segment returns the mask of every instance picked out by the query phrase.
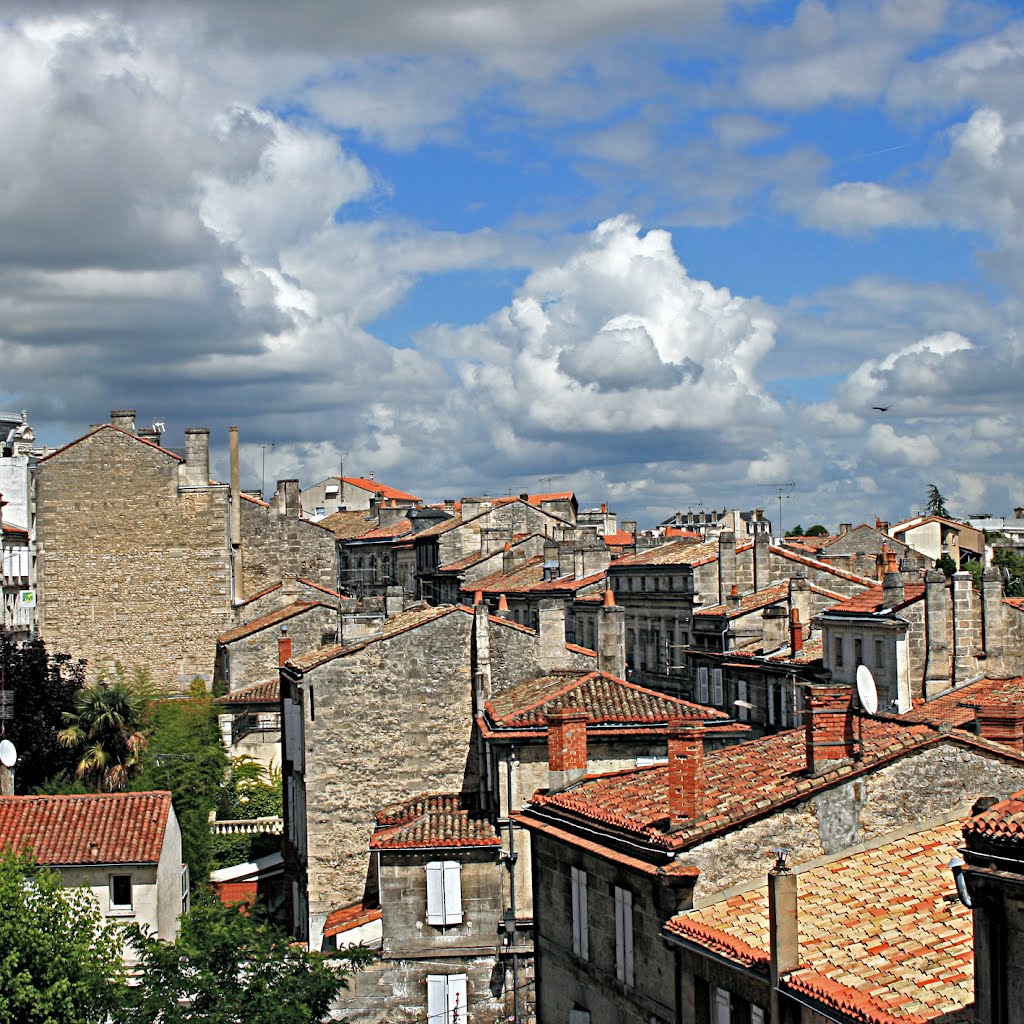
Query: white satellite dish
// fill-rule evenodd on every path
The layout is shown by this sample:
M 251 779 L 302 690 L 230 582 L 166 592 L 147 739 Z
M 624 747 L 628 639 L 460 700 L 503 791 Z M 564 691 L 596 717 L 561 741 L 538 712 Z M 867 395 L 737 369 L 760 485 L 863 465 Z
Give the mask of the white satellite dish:
M 15 746 L 11 741 L 5 739 L 0 742 L 0 761 L 6 768 L 12 768 L 16 763 L 18 755 Z
M 878 698 L 876 685 L 871 672 L 867 666 L 861 665 L 857 668 L 856 679 L 857 690 L 861 705 L 865 712 L 872 715 L 878 712 Z

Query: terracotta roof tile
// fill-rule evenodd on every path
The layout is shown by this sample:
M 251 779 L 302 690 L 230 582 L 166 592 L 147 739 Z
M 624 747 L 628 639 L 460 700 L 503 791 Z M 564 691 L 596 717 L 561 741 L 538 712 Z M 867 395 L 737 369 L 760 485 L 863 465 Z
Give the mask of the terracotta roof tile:
M 1021 842 L 1024 838 L 1024 789 L 970 819 L 964 827 L 964 837 L 971 835 L 984 836 L 987 840 Z
M 7 523 L 2 523 L 2 532 L 7 535 L 28 537 L 28 530 L 24 528 L 15 526 Z
M 217 699 L 216 703 L 226 705 L 276 704 L 280 701 L 280 680 L 278 676 L 274 678 L 257 682 L 233 691 Z
M 31 849 L 38 863 L 56 866 L 87 864 L 146 864 L 159 862 L 171 807 L 171 792 L 151 792 L 54 796 L 13 796 L 0 798 L 0 850 L 10 845 L 21 851 Z
M 323 932 L 324 938 L 329 938 L 380 919 L 383 915 L 378 901 L 364 901 L 331 911 L 327 916 Z
M 413 533 L 413 524 L 407 517 L 388 526 L 375 528 L 352 539 L 360 541 L 368 541 L 380 539 L 389 539 L 407 535 Z
M 789 592 L 789 587 L 788 583 L 777 585 L 742 595 L 737 603 L 727 602 L 697 610 L 693 613 L 698 616 L 725 616 L 730 617 L 747 613 L 779 602 L 788 600 Z
M 900 720 L 935 724 L 948 723 L 958 728 L 974 722 L 976 708 L 981 705 L 995 704 L 1024 705 L 1024 675 L 1008 679 L 980 679 L 947 692 L 930 700 L 916 703 L 913 709 L 900 716 Z
M 497 572 L 481 579 L 465 583 L 459 590 L 468 594 L 480 591 L 486 594 L 533 593 L 571 593 L 602 584 L 606 574 L 603 570 L 581 578 L 566 576 L 547 581 L 543 580 L 544 568 L 544 559 L 542 554 L 531 558 L 509 573 Z
M 682 541 L 675 542 L 660 545 L 651 549 L 616 559 L 612 562 L 612 567 L 656 565 L 690 565 L 694 566 L 718 559 L 718 541 L 709 541 L 698 544 Z M 751 545 L 744 545 L 743 550 Z
M 377 830 L 370 840 L 370 849 L 449 848 L 491 846 L 500 846 L 500 839 L 493 824 L 485 817 L 469 812 L 460 794 L 422 794 L 387 807 L 377 813 Z
M 376 528 L 378 520 L 365 509 L 359 510 L 340 510 L 320 520 L 320 525 L 325 528 L 331 530 L 339 540 L 348 540 L 356 538 Z
M 884 593 L 882 586 L 872 586 L 866 590 L 851 597 L 827 609 L 827 613 L 852 614 L 871 614 L 883 610 Z M 924 594 L 924 584 L 912 584 L 905 584 L 904 595 L 904 600 L 895 605 L 891 610 L 899 610 L 922 598 Z
M 373 494 L 382 494 L 387 499 L 394 499 L 404 501 L 419 502 L 421 499 L 384 484 L 379 481 L 364 478 L 346 477 L 337 479 L 343 479 L 345 483 Z
M 552 673 L 519 685 L 491 698 L 484 704 L 489 724 L 495 729 L 546 729 L 546 715 L 561 708 L 581 708 L 588 713 L 588 725 L 599 726 L 611 725 L 654 726 L 664 727 L 671 717 L 685 717 L 704 720 L 712 727 L 717 720 L 730 721 L 724 712 L 665 695 L 596 670 L 582 675 L 576 672 Z
M 784 978 L 784 985 L 865 1024 L 919 1024 L 939 1016 L 959 1013 L 973 1001 L 973 934 L 971 911 L 950 897 L 954 885 L 945 865 L 957 846 L 963 821 L 955 820 L 875 845 L 866 850 L 798 871 L 800 968 Z M 669 921 L 666 931 L 746 966 L 767 967 L 769 946 L 766 885 L 760 885 Z
M 301 601 L 296 601 L 291 604 L 275 610 L 223 633 L 217 639 L 218 644 L 228 644 L 289 620 L 314 608 L 328 607 L 317 602 Z

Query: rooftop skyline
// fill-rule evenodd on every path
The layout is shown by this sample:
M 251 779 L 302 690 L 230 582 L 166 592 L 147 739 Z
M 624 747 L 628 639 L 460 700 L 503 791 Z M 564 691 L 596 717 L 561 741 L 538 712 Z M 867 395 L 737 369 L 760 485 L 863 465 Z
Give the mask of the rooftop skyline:
M 0 1 L 2 176 L 0 210 L 0 409 L 26 409 L 41 442 L 58 447 L 120 407 L 136 407 L 140 426 L 163 420 L 167 445 L 180 446 L 186 425 L 213 428 L 214 473 L 226 478 L 226 426 L 240 426 L 245 481 L 298 476 L 305 486 L 337 472 L 376 478 L 425 498 L 574 489 L 584 506 L 602 502 L 644 526 L 697 506 L 762 507 L 778 528 L 777 483 L 794 482 L 780 525 L 897 520 L 916 511 L 935 482 L 953 514 L 1007 514 L 1024 501 L 1019 414 L 1024 180 L 1023 22 L 1013 4 L 896 0 L 786 3 L 656 0 L 639 3 L 439 0 L 382 5 L 171 0 L 97 5 L 68 0 Z

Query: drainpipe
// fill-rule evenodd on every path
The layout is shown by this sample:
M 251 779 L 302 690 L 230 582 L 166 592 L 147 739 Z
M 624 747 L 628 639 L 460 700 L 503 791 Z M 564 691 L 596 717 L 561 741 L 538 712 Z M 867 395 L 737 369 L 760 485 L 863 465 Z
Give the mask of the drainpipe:
M 514 759 L 514 746 L 510 745 L 506 763 L 506 809 L 509 831 L 509 867 L 510 877 L 509 886 L 511 919 L 507 934 L 513 949 L 512 959 L 513 979 L 513 1023 L 519 1024 L 518 967 L 518 954 L 516 950 L 516 869 L 517 855 L 515 851 L 514 826 L 512 819 L 512 775 Z

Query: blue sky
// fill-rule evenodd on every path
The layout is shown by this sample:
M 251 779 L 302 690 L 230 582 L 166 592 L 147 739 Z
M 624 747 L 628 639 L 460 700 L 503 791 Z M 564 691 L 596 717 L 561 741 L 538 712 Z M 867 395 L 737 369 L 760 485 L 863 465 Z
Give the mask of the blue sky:
M 267 476 L 320 480 L 347 450 L 346 466 L 427 497 L 537 489 L 541 477 L 647 524 L 685 507 L 761 504 L 775 480 L 797 483 L 784 515 L 792 523 L 901 519 L 937 484 L 954 512 L 1006 512 L 1024 500 L 1020 416 L 1024 178 L 1024 22 L 1013 3 L 930 0 L 805 0 L 801 2 L 458 0 L 268 4 L 208 0 L 0 3 L 0 176 L 0 407 L 27 411 L 42 442 L 58 446 L 120 406 L 166 423 L 172 445 L 188 425 L 209 425 L 222 463 L 228 424 L 240 426 L 245 472 L 256 481 L 268 441 Z

